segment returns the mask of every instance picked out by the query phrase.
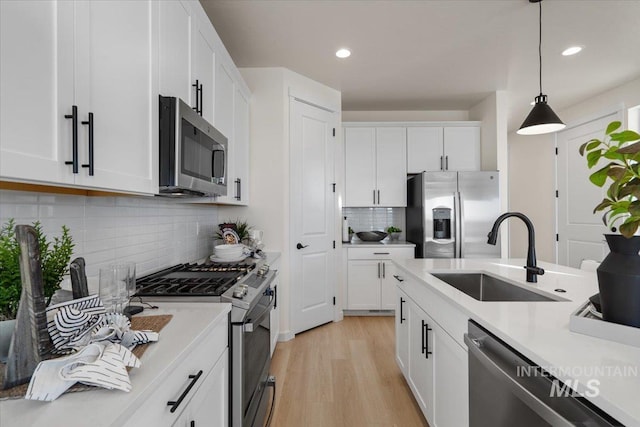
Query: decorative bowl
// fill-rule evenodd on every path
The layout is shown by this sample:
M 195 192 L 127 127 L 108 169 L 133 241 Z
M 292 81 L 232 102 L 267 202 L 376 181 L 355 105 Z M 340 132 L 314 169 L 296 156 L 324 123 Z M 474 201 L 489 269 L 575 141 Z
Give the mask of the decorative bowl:
M 374 242 L 380 241 L 387 237 L 387 233 L 382 231 L 363 231 L 361 232 L 357 232 L 356 234 L 359 239 L 363 241 L 367 241 Z

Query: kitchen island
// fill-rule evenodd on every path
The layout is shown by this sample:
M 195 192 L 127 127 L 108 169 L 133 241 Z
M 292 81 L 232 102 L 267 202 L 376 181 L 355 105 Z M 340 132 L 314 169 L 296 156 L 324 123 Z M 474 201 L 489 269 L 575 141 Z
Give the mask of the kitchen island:
M 600 409 L 627 426 L 640 426 L 640 407 L 637 402 L 640 385 L 640 348 L 625 345 L 569 331 L 569 316 L 592 295 L 598 292 L 595 272 L 587 272 L 544 262 L 537 264 L 546 270 L 536 283 L 527 283 L 525 279 L 524 260 L 518 259 L 406 259 L 395 261 L 399 278 L 403 282 L 398 281 L 399 298 L 405 306 L 406 298 L 434 320 L 433 334 L 438 345 L 438 332 L 453 344 L 439 346 L 444 349 L 451 348 L 456 357 L 448 357 L 448 363 L 453 367 L 452 360 L 463 361 L 466 348 L 463 338 L 467 328 L 466 320 L 472 319 L 536 364 L 552 372 L 553 376 L 563 381 L 577 381 L 579 393 L 589 391 L 585 387 L 590 381 L 597 380 L 597 393 L 593 395 L 586 394 L 586 398 Z M 535 292 L 544 294 L 560 301 L 516 302 L 500 302 L 478 301 L 432 275 L 432 273 L 461 272 L 482 272 L 507 279 Z M 468 387 L 465 365 L 463 372 L 456 377 L 460 387 Z M 406 377 L 408 370 L 402 367 L 403 355 L 399 354 L 397 358 Z M 433 376 L 442 375 L 442 369 L 435 369 Z M 466 393 L 459 389 L 460 399 L 466 399 Z M 436 412 L 438 409 L 438 388 L 436 383 Z M 430 423 L 434 414 L 426 413 Z M 396 315 L 405 316 L 407 312 L 401 313 L 396 309 Z M 412 381 L 408 380 L 416 395 Z
M 186 303 L 155 303 L 159 309 L 147 309 L 139 316 L 169 314 L 173 316 L 169 322 L 160 332 L 158 342 L 150 344 L 141 358 L 141 367 L 130 371 L 131 392 L 101 389 L 64 394 L 52 402 L 31 401 L 22 399 L 0 401 L 0 426 L 24 427 L 29 426 L 103 426 L 152 425 L 156 426 L 187 425 L 190 420 L 199 418 L 199 411 L 209 411 L 206 415 L 207 425 L 224 426 L 228 419 L 228 316 L 231 304 L 190 302 Z M 166 402 L 177 400 L 191 382 L 195 385 L 173 413 Z M 199 371 L 203 371 L 196 382 L 188 375 L 196 375 Z

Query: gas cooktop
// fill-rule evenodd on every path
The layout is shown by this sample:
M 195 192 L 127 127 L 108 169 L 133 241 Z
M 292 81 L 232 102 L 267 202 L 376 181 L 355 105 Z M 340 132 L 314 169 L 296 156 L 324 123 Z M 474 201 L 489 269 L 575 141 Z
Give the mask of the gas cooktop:
M 134 297 L 172 297 L 195 296 L 218 297 L 233 286 L 243 277 L 255 268 L 255 263 L 250 262 L 199 264 L 180 264 L 138 279 L 136 283 L 138 290 Z

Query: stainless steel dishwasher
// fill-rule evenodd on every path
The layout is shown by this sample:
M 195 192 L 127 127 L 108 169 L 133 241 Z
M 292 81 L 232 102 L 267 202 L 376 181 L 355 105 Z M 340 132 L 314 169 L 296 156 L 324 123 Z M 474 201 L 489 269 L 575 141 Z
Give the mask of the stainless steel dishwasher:
M 582 397 L 572 396 L 570 392 L 557 394 L 559 381 L 554 387 L 554 378 L 476 323 L 470 319 L 464 339 L 468 347 L 469 369 L 469 427 L 500 427 L 585 426 L 622 426 L 618 422 L 600 411 Z M 555 387 L 556 394 L 551 398 L 551 388 Z

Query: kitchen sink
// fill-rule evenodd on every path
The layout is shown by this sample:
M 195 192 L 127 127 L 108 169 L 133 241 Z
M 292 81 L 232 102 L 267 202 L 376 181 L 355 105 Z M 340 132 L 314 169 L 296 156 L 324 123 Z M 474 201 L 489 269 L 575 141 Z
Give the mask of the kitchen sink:
M 431 273 L 432 275 L 477 300 L 482 301 L 560 301 L 560 299 L 556 299 L 534 292 L 487 274 L 481 273 Z

